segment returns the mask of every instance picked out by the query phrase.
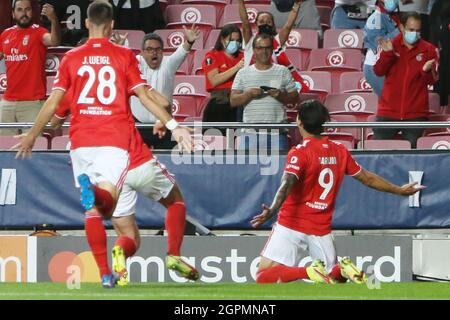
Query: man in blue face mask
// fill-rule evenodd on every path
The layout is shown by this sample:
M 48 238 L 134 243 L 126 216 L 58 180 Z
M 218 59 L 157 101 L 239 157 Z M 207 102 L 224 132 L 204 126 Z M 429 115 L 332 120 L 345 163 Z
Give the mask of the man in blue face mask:
M 374 73 L 378 76 L 385 76 L 385 80 L 378 106 L 377 115 L 377 121 L 426 121 L 430 113 L 428 97 L 428 86 L 434 84 L 438 78 L 437 70 L 438 60 L 437 48 L 420 37 L 421 25 L 421 16 L 416 12 L 410 12 L 403 15 L 400 28 L 402 33 L 391 40 L 379 39 L 379 45 L 382 50 L 379 59 L 374 66 Z M 374 129 L 375 139 L 394 139 L 400 130 L 403 138 L 411 142 L 412 149 L 416 147 L 417 139 L 422 136 L 424 130 L 419 128 L 403 129 Z

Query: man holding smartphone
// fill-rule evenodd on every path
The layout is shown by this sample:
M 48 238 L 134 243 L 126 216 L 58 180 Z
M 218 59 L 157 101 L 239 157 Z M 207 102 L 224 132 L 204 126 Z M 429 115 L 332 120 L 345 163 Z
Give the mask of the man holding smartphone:
M 243 68 L 237 73 L 233 83 L 230 99 L 231 107 L 244 106 L 243 123 L 282 123 L 287 121 L 284 105 L 297 103 L 299 98 L 293 77 L 287 67 L 277 64 L 272 63 L 271 58 L 273 51 L 272 36 L 263 33 L 256 35 L 252 44 L 255 55 L 255 64 Z M 241 138 L 238 149 L 274 149 L 285 150 L 289 149 L 286 132 L 278 130 L 260 130 L 257 132 L 253 129 L 245 129 L 244 134 Z

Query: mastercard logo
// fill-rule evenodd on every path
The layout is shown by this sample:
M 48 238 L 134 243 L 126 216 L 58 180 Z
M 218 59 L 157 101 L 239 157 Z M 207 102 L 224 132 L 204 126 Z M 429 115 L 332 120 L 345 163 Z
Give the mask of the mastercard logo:
M 64 251 L 58 253 L 53 256 L 48 265 L 48 273 L 52 282 L 66 282 L 69 277 L 73 275 L 74 270 L 79 270 L 80 274 L 79 275 L 81 282 L 100 282 L 100 277 L 98 268 L 94 257 L 90 251 L 85 251 L 78 254 L 70 251 Z

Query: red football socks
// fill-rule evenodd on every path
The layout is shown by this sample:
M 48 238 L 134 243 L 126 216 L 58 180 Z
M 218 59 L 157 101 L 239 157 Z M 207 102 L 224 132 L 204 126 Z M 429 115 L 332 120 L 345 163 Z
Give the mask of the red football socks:
M 86 215 L 85 222 L 85 231 L 89 245 L 93 254 L 97 264 L 100 271 L 101 276 L 112 274 L 108 264 L 107 253 L 107 241 L 105 228 L 103 224 L 103 220 L 101 216 L 97 215 Z
M 137 246 L 135 240 L 129 237 L 125 236 L 120 236 L 116 241 L 115 245 L 116 245 L 122 248 L 125 254 L 126 258 L 130 257 L 134 255 L 137 249 Z
M 113 198 L 109 192 L 99 187 L 94 185 L 95 200 L 95 204 L 99 212 L 104 216 L 108 217 L 110 216 L 115 204 Z
M 167 210 L 165 222 L 165 227 L 167 231 L 168 235 L 168 254 L 178 256 L 180 255 L 181 247 L 183 239 L 185 227 L 186 208 L 184 202 L 175 202 L 168 207 Z
M 259 283 L 269 283 L 284 282 L 288 282 L 297 280 L 302 279 L 309 279 L 309 276 L 307 275 L 306 268 L 302 267 L 290 267 L 282 265 L 279 265 L 262 270 L 257 273 L 256 282 Z
M 348 280 L 346 278 L 342 276 L 340 267 L 338 264 L 334 266 L 332 270 L 329 274 L 334 280 L 340 283 L 344 283 Z

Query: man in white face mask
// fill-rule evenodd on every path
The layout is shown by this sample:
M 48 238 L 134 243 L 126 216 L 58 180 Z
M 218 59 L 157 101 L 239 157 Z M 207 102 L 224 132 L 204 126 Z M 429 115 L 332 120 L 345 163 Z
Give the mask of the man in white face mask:
M 392 40 L 380 39 L 379 44 L 382 49 L 380 57 L 374 66 L 374 73 L 378 76 L 385 76 L 385 80 L 378 106 L 377 121 L 426 121 L 429 114 L 428 87 L 437 81 L 438 57 L 437 48 L 420 37 L 421 27 L 421 18 L 418 12 L 410 12 L 402 16 L 401 33 Z M 417 140 L 423 133 L 423 129 L 401 129 L 403 138 L 411 142 L 411 146 L 415 149 Z M 394 139 L 400 129 L 387 129 L 374 129 L 375 139 Z

